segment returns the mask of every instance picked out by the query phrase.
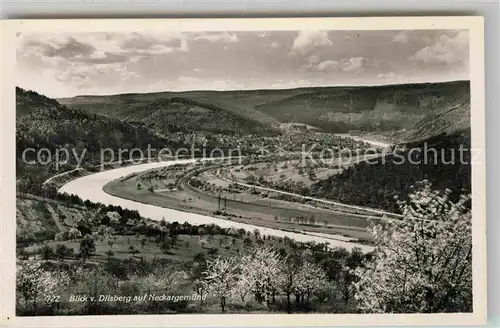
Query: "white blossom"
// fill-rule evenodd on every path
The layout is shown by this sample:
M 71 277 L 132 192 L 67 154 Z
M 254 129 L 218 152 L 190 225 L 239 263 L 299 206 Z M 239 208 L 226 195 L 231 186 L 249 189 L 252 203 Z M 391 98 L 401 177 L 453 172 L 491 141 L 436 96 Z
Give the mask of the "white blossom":
M 408 201 L 399 203 L 404 217 L 400 220 L 385 218 L 371 229 L 376 244 L 373 261 L 367 263 L 365 268 L 359 268 L 354 272 L 359 278 L 359 282 L 355 284 L 357 300 L 361 309 L 366 312 L 399 312 L 410 313 L 471 311 L 472 301 L 472 279 L 471 258 L 472 254 L 471 231 L 471 212 L 464 207 L 469 198 L 464 196 L 455 204 L 449 198 L 449 192 L 442 195 L 431 190 L 430 183 L 425 183 L 409 197 Z

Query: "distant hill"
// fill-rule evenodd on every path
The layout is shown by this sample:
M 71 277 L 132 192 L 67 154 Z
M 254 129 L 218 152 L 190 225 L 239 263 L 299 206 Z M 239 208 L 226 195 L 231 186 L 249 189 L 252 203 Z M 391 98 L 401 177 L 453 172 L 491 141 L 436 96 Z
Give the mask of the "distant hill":
M 319 127 L 327 131 L 336 132 L 346 132 L 353 130 L 384 132 L 404 129 L 410 130 L 416 122 L 433 115 L 438 111 L 442 111 L 468 101 L 469 95 L 469 81 L 460 81 L 458 82 L 414 84 L 361 87 L 342 87 L 303 89 L 301 93 L 279 100 L 255 106 L 257 109 L 275 117 L 283 122 L 297 122 Z
M 427 119 L 437 113 L 467 102 L 469 97 L 469 81 L 464 81 L 453 82 L 353 87 L 320 87 L 274 90 L 204 91 L 169 92 L 102 96 L 80 96 L 58 100 L 70 107 L 79 107 L 91 112 L 126 120 L 137 120 L 152 124 L 161 129 L 207 129 L 211 131 L 251 133 L 273 133 L 280 123 L 301 123 L 316 127 L 329 132 L 342 133 L 355 130 L 385 133 L 399 131 L 410 131 L 416 122 Z
M 241 133 L 246 134 L 257 134 L 261 135 L 276 134 L 277 130 L 257 119 L 250 118 L 246 115 L 240 114 L 245 110 L 241 110 L 237 113 L 234 111 L 229 111 L 224 108 L 214 104 L 214 102 L 209 102 L 180 97 L 169 98 L 157 100 L 143 107 L 137 107 L 135 111 L 131 115 L 127 116 L 127 120 L 134 120 L 143 122 L 160 130 L 188 132 L 191 131 L 200 131 L 227 134 Z
M 252 105 L 247 104 L 238 92 L 198 91 L 190 91 L 188 92 L 168 92 L 141 94 L 126 94 L 106 96 L 79 96 L 72 98 L 66 98 L 58 99 L 61 103 L 73 108 L 81 108 L 92 113 L 104 115 L 123 120 L 130 120 L 143 122 L 163 131 L 208 131 L 216 133 L 233 134 L 276 134 L 280 131 L 275 127 L 280 123 L 275 118 L 254 109 Z M 240 99 L 239 103 L 233 99 Z

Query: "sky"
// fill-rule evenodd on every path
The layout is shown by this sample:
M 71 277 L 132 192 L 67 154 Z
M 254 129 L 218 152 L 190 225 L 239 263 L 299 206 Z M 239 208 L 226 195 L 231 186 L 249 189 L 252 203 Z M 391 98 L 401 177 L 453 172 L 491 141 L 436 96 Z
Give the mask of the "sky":
M 372 85 L 469 80 L 469 37 L 467 31 L 451 30 L 363 31 L 308 31 L 188 32 L 153 31 L 146 33 L 126 33 L 18 34 L 16 84 L 23 88 L 33 90 L 52 98 L 72 97 L 78 95 L 97 95 L 145 92 L 200 90 L 281 89 L 316 86 L 357 85 Z

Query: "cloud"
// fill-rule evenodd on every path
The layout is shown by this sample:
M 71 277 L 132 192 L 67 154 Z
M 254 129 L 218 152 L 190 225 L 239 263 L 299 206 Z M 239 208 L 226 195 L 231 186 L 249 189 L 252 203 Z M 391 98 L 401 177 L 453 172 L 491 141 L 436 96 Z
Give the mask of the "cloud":
M 217 32 L 211 32 L 209 33 L 203 33 L 194 37 L 194 40 L 205 40 L 213 43 L 214 42 L 218 42 L 235 43 L 239 41 L 239 40 L 238 36 L 234 33 L 230 33 L 224 32 L 221 33 Z
M 409 39 L 408 32 L 406 31 L 402 31 L 396 35 L 393 39 L 393 42 L 402 43 L 408 43 Z
M 62 36 L 49 40 L 25 39 L 25 41 L 22 48 L 18 48 L 18 55 L 25 56 L 29 56 L 31 55 L 51 58 L 56 57 L 66 59 L 72 59 L 78 57 L 86 57 L 91 55 L 96 49 L 92 45 L 80 42 L 75 37 L 60 37 Z
M 37 90 L 49 96 L 68 96 L 78 94 L 103 94 L 157 90 L 219 89 L 280 88 L 319 85 L 325 86 L 338 84 L 365 85 L 389 83 L 398 83 L 401 74 L 406 82 L 438 81 L 467 77 L 468 43 L 467 36 L 462 41 L 458 30 L 354 31 L 264 31 L 179 32 L 155 29 L 150 31 L 92 33 L 23 33 L 18 36 L 17 69 L 19 85 Z
M 295 39 L 294 39 L 292 47 L 291 54 L 306 54 L 320 47 L 328 46 L 332 46 L 332 42 L 328 37 L 327 31 L 300 31 Z
M 342 69 L 347 72 L 354 72 L 363 70 L 366 62 L 366 58 L 362 57 L 352 57 L 354 58 L 344 59 L 342 61 L 343 67 Z
M 131 37 L 126 39 L 120 43 L 121 52 L 131 53 L 148 54 L 155 55 L 169 53 L 176 51 L 188 51 L 188 44 L 186 38 L 183 34 L 167 34 L 165 35 L 161 34 L 145 35 L 137 33 L 133 33 Z
M 469 36 L 467 31 L 461 31 L 454 37 L 444 34 L 440 36 L 436 42 L 421 49 L 409 58 L 414 61 L 426 64 L 438 64 L 445 65 L 464 64 L 468 62 L 469 44 Z
M 390 73 L 381 73 L 377 75 L 377 78 L 382 79 L 398 80 L 402 80 L 404 79 L 403 76 L 397 74 L 393 72 L 388 72 Z
M 339 67 L 339 63 L 338 61 L 330 60 L 326 60 L 321 62 L 315 66 L 315 69 L 319 71 L 328 71 L 334 69 L 338 69 Z
M 275 41 L 273 42 L 269 45 L 271 49 L 272 48 L 277 48 L 281 46 L 279 42 Z
M 122 63 L 111 63 L 113 64 L 79 65 L 70 65 L 64 70 L 48 69 L 48 73 L 52 75 L 55 80 L 75 88 L 83 88 L 81 89 L 95 88 L 97 81 L 102 81 L 103 78 L 110 83 L 115 83 L 118 81 L 123 84 L 124 82 L 128 83 L 141 76 L 135 72 L 128 71 L 126 64 Z
M 345 58 L 338 60 L 328 60 L 320 61 L 317 56 L 313 55 L 313 56 L 308 57 L 308 63 L 305 65 L 303 67 L 311 71 L 322 72 L 340 71 L 358 73 L 362 71 L 369 66 L 373 67 L 378 65 L 376 62 L 369 64 L 369 61 L 363 57 L 359 57 Z
M 142 79 L 144 74 L 137 63 L 142 59 L 178 52 L 185 52 L 189 50 L 185 35 L 177 33 L 165 33 L 161 31 L 154 31 L 146 35 L 141 33 L 74 33 L 70 35 L 63 34 L 44 34 L 36 33 L 24 34 L 20 36 L 17 50 L 19 73 L 24 76 L 25 84 L 32 85 L 37 80 L 28 76 L 34 72 L 43 71 L 43 77 L 54 82 L 53 89 L 76 90 L 83 89 L 93 92 L 102 88 L 108 90 L 112 89 L 117 91 L 126 88 Z
M 47 58 L 59 58 L 74 62 L 82 62 L 90 64 L 97 64 L 123 62 L 131 60 L 136 62 L 139 56 L 143 57 L 147 56 L 164 54 L 176 51 L 188 51 L 187 39 L 181 34 L 168 34 L 154 33 L 146 35 L 139 33 L 78 33 L 71 36 L 61 35 L 44 35 L 36 34 L 24 35 L 18 47 L 17 52 L 19 57 L 27 57 L 31 56 L 38 57 L 43 61 Z

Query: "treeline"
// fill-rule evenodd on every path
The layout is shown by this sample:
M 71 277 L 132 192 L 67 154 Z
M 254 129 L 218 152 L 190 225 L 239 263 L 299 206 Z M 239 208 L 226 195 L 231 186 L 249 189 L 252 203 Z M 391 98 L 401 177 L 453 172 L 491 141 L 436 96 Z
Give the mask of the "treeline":
M 391 155 L 376 161 L 362 162 L 346 169 L 341 173 L 317 182 L 311 186 L 310 195 L 315 197 L 326 198 L 346 203 L 377 208 L 392 211 L 398 211 L 394 198 L 405 199 L 412 190 L 411 187 L 418 181 L 427 180 L 433 184 L 436 189 L 441 190 L 449 189 L 454 191 L 452 196 L 455 200 L 463 190 L 470 192 L 471 188 L 471 161 L 470 138 L 469 134 L 457 134 L 449 136 L 439 136 L 426 140 L 425 143 L 408 144 L 405 151 L 398 150 L 398 155 Z M 462 161 L 460 158 L 460 147 L 464 148 Z M 427 148 L 427 162 L 423 154 Z

